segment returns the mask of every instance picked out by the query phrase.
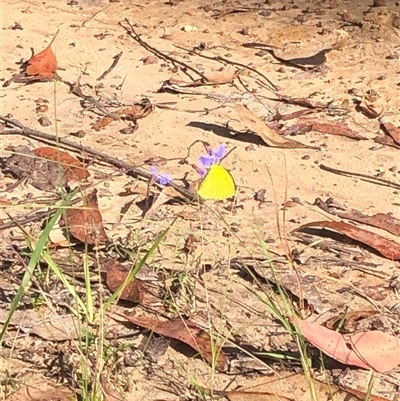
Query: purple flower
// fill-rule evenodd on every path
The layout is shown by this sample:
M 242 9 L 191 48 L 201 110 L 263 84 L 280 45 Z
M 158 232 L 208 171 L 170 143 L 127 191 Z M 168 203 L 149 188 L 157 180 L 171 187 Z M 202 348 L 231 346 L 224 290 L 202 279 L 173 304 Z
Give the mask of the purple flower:
M 215 164 L 219 164 L 226 154 L 227 150 L 225 145 L 222 144 L 218 146 L 218 147 L 215 151 L 206 145 L 206 149 L 208 154 L 204 156 L 200 156 L 199 158 L 199 162 L 201 166 L 198 170 L 199 174 L 203 177 L 204 177 L 210 167 Z
M 156 168 L 154 167 L 150 167 L 150 172 L 153 176 L 155 181 L 161 185 L 168 185 L 172 180 L 172 179 L 168 174 L 164 173 L 158 173 Z

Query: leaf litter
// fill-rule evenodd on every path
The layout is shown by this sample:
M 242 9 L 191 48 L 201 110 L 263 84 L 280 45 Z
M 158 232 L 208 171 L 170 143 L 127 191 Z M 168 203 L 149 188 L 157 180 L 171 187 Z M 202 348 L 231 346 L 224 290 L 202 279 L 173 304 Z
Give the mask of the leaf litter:
M 215 36 L 208 7 L 189 8 L 187 27 L 199 26 L 199 31 L 169 27 L 170 41 L 156 39 L 144 24 L 113 21 L 122 34 L 117 40 L 103 31 L 93 38 L 107 42 L 101 53 L 111 66 L 102 75 L 89 62 L 99 55 L 93 43 L 77 53 L 79 62 L 71 55 L 84 38 L 86 21 L 79 20 L 78 32 L 66 27 L 72 39 L 57 41 L 57 53 L 68 68 L 64 74 L 76 84 L 57 80 L 57 123 L 46 127 L 57 135 L 34 130 L 37 118 L 26 98 L 18 99 L 19 110 L 6 102 L 27 87 L 5 91 L 5 111 L 13 110 L 14 116 L 2 116 L 1 134 L 13 154 L 1 164 L 5 180 L 2 208 L 8 213 L 1 220 L 7 233 L 0 276 L 2 286 L 1 311 L 7 311 L 26 262 L 26 238 L 34 244 L 66 192 L 77 191 L 61 220 L 69 250 L 54 240 L 50 247 L 51 257 L 74 286 L 53 276 L 48 256 L 39 262 L 42 275 L 35 277 L 15 317 L 24 312 L 36 322 L 25 327 L 12 321 L 6 344 L 19 332 L 13 351 L 21 358 L 23 347 L 31 349 L 34 359 L 43 352 L 33 340 L 40 337 L 50 350 L 56 341 L 63 353 L 75 354 L 74 341 L 77 331 L 48 328 L 35 313 L 39 303 L 55 302 L 57 312 L 49 317 L 64 320 L 67 327 L 73 327 L 79 318 L 68 313 L 76 308 L 71 287 L 98 313 L 103 301 L 116 296 L 118 304 L 111 306 L 120 323 L 101 326 L 112 358 L 100 361 L 108 376 L 100 379 L 107 398 L 167 398 L 157 390 L 151 371 L 183 400 L 192 397 L 193 386 L 182 385 L 192 374 L 203 399 L 212 393 L 239 400 L 310 398 L 303 373 L 292 373 L 298 366 L 299 351 L 288 333 L 260 301 L 265 294 L 279 304 L 282 293 L 306 320 L 300 320 L 311 354 L 322 350 L 327 377 L 316 383 L 322 400 L 334 390 L 335 398 L 344 399 L 351 394 L 365 399 L 367 384 L 355 375 L 373 369 L 387 386 L 398 381 L 396 307 L 398 243 L 388 235 L 398 236 L 396 218 L 390 213 L 395 201 L 397 126 L 393 96 L 389 93 L 395 74 L 393 58 L 385 58 L 387 76 L 373 77 L 369 72 L 376 69 L 351 43 L 360 39 L 351 31 L 336 29 L 346 23 L 368 37 L 364 51 L 370 53 L 377 35 L 396 35 L 390 24 L 381 24 L 380 6 L 344 12 L 340 7 L 313 9 L 300 2 L 296 24 L 284 25 L 280 19 L 288 9 L 249 9 L 238 4 L 219 12 L 219 36 Z M 239 186 L 234 202 L 200 202 L 191 185 L 201 179 L 192 167 L 198 156 L 189 146 L 196 134 L 213 146 L 224 145 L 233 153 L 222 161 Z M 50 45 L 27 61 L 20 83 L 39 82 L 29 87 L 33 96 L 51 99 L 52 89 L 42 82 L 56 78 L 57 61 Z M 275 359 L 263 359 L 258 351 L 294 355 L 297 361 L 288 360 L 282 373 L 294 376 L 292 388 L 273 390 L 271 381 L 265 390 L 251 388 L 251 366 L 267 380 L 265 372 L 280 365 Z M 242 140 L 222 125 L 227 113 L 263 142 Z M 271 54 L 255 55 L 251 47 L 242 47 L 244 36 L 265 40 L 279 64 L 272 62 Z M 382 235 L 343 221 L 323 221 L 315 213 L 325 213 L 387 231 Z M 365 133 L 376 131 L 378 126 L 385 134 L 384 146 L 375 153 Z M 316 196 L 334 196 L 358 208 L 348 210 L 330 202 L 311 203 Z M 121 56 L 125 41 L 134 40 L 137 46 L 130 48 L 132 70 Z M 238 390 L 225 390 L 231 378 L 224 374 L 236 364 Z M 171 222 L 174 226 L 150 256 L 146 254 Z M 164 10 L 177 5 L 172 0 L 151 11 L 167 20 Z M 132 270 L 145 257 L 149 259 L 131 281 L 124 283 Z M 58 149 L 60 144 L 78 152 L 84 162 Z M 387 394 L 377 380 L 371 400 Z M 210 367 L 217 367 L 215 383 L 203 378 Z M 190 358 L 180 343 L 188 344 L 201 358 Z M 97 320 L 84 327 L 97 340 Z M 70 130 L 84 132 L 77 143 L 68 139 Z M 358 27 L 354 15 L 359 15 L 374 28 Z M 127 389 L 134 368 L 138 390 Z M 135 352 L 145 353 L 148 342 L 153 358 L 135 357 Z M 68 364 L 69 377 L 79 377 L 80 369 Z M 237 11 L 250 26 L 237 28 Z M 369 195 L 376 211 L 373 215 L 364 204 Z M 324 27 L 326 14 L 336 26 L 333 31 Z M 163 160 L 162 173 L 154 173 L 155 160 Z M 269 13 L 273 13 L 276 27 L 269 33 Z M 246 362 L 239 347 L 245 347 L 253 363 Z M 273 258 L 261 251 L 259 238 L 265 243 Z M 312 360 L 314 372 L 321 373 L 318 357 Z M 292 140 L 291 136 L 304 134 L 305 144 Z M 380 194 L 372 197 L 371 185 L 379 184 Z M 352 147 L 339 135 L 360 141 Z M 363 71 L 350 64 L 361 57 Z M 156 57 L 157 64 L 141 62 L 148 57 Z M 253 26 L 247 14 L 263 22 Z M 153 334 L 143 338 L 138 326 Z M 47 140 L 46 147 L 38 148 L 37 140 Z M 48 351 L 50 358 L 60 359 L 55 351 Z M 331 350 L 333 344 L 343 345 L 336 353 Z M 353 384 L 342 384 L 353 373 Z M 255 241 L 255 228 L 260 228 L 260 237 Z M 275 228 L 283 215 L 284 227 Z M 371 79 L 365 92 L 365 74 Z M 29 12 L 21 25 L 28 27 Z M 5 30 L 4 35 L 16 34 L 14 29 Z M 18 57 L 14 48 L 8 59 Z M 135 12 L 145 18 L 140 6 Z M 120 381 L 127 385 L 116 391 Z M 79 309 L 84 324 L 87 316 Z M 80 383 L 69 381 L 76 390 Z M 284 126 L 294 118 L 294 126 Z M 196 324 L 199 314 L 204 324 Z M 137 188 L 123 193 L 122 188 Z

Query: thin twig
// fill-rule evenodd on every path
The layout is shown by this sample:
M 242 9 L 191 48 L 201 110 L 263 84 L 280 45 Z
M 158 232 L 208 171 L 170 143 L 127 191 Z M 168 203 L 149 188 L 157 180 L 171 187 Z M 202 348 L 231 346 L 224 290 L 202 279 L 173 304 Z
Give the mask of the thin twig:
M 174 46 L 182 50 L 184 50 L 190 53 L 193 53 L 199 56 L 207 59 L 221 62 L 221 61 L 231 65 L 234 65 L 242 68 L 247 69 L 259 75 L 260 76 L 272 87 L 273 91 L 276 91 L 280 89 L 269 79 L 262 73 L 257 70 L 254 68 L 244 64 L 227 59 L 218 55 L 212 56 L 208 56 L 199 52 L 194 49 L 190 49 L 174 44 Z M 267 89 L 271 90 L 270 88 Z
M 368 175 L 360 173 L 356 173 L 343 170 L 336 169 L 325 165 L 320 164 L 319 167 L 324 170 L 330 172 L 341 175 L 353 177 L 359 177 L 363 179 L 366 181 L 376 184 L 390 187 L 398 189 L 400 189 L 400 184 L 398 184 L 394 182 L 382 179 L 381 178 Z
M 43 211 L 36 212 L 31 215 L 26 215 L 19 219 L 15 219 L 10 216 L 9 215 L 10 221 L 0 225 L 0 231 L 9 228 L 16 226 L 24 226 L 29 223 L 37 222 L 38 221 L 42 221 L 45 217 L 50 218 L 57 210 L 59 206 L 54 204 L 52 209 Z M 74 205 L 82 201 L 81 197 L 71 200 L 69 206 Z M 52 205 L 46 204 L 47 209 L 52 208 Z
M 129 26 L 130 30 L 125 26 L 119 23 L 127 32 L 129 36 L 130 36 L 135 40 L 143 47 L 147 50 L 164 59 L 180 65 L 189 70 L 195 73 L 207 82 L 209 81 L 207 77 L 199 71 L 187 64 L 168 55 L 164 53 L 153 47 L 141 39 L 140 35 L 136 32 L 132 25 L 130 21 L 126 17 L 125 21 Z
M 11 119 L 0 115 L 0 119 L 9 125 L 18 128 L 16 129 L 4 129 L 0 133 L 0 135 L 17 134 L 33 138 L 38 138 L 48 140 L 58 144 L 62 144 L 81 152 L 84 152 L 100 160 L 108 163 L 120 169 L 126 175 L 137 178 L 140 177 L 149 180 L 153 179 L 153 175 L 149 172 L 133 166 L 121 160 L 87 146 L 83 146 L 75 142 L 65 138 L 61 138 L 56 136 L 32 129 L 25 126 L 17 120 Z M 200 200 L 198 196 L 185 188 L 171 181 L 168 185 L 169 185 L 182 195 L 192 201 L 199 202 Z
M 122 50 L 121 52 L 114 56 L 113 59 L 112 65 L 98 78 L 97 77 L 97 81 L 99 81 L 103 79 L 115 68 L 119 61 L 123 53 Z

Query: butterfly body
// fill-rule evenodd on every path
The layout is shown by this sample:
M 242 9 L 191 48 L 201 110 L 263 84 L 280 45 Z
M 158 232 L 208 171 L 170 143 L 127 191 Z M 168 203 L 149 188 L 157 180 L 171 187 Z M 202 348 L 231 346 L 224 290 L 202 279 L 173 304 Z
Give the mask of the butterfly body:
M 235 195 L 236 188 L 234 180 L 232 176 L 229 171 L 222 166 L 218 164 L 213 164 L 209 169 L 199 185 L 198 191 L 198 195 L 202 198 L 206 200 L 222 200 L 227 199 Z

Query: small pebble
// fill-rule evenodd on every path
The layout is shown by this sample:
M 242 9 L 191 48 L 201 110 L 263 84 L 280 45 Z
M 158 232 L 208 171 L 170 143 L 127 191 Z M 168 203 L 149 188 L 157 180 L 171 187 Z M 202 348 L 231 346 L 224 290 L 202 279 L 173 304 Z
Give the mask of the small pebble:
M 18 22 L 15 22 L 13 26 L 10 28 L 13 30 L 23 30 L 23 29 L 22 25 Z
M 387 60 L 398 60 L 399 58 L 399 54 L 395 52 L 393 53 L 392 53 L 387 56 L 386 57 Z
M 36 113 L 46 113 L 48 111 L 49 107 L 47 105 L 43 104 L 36 107 Z
M 52 124 L 48 117 L 44 116 L 38 119 L 39 124 L 43 127 L 51 126 Z
M 128 126 L 120 130 L 119 132 L 124 135 L 129 135 L 133 133 L 137 130 L 138 126 L 136 125 L 134 126 Z
M 70 132 L 70 135 L 78 138 L 82 138 L 86 136 L 86 132 L 82 130 L 80 130 L 76 132 Z

